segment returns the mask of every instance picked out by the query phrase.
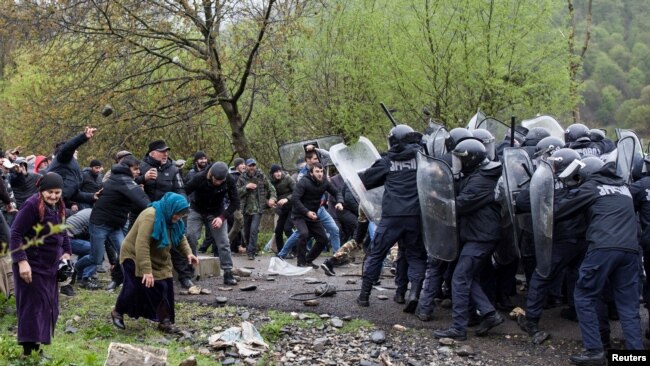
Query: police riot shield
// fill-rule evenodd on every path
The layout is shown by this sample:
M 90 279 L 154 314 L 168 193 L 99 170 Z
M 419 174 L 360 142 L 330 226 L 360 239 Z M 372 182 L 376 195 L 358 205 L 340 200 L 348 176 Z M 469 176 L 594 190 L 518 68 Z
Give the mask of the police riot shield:
M 616 156 L 616 169 L 617 175 L 624 179 L 627 184 L 631 183 L 632 177 L 632 171 L 634 163 L 634 157 L 640 152 L 642 157 L 642 151 L 637 151 L 638 146 L 637 145 L 638 140 L 635 141 L 634 137 L 629 135 L 619 139 L 617 143 Z
M 300 162 L 304 162 L 305 147 L 309 145 L 313 145 L 320 149 L 329 150 L 334 145 L 344 142 L 343 137 L 336 135 L 331 136 L 317 137 L 317 138 L 301 141 L 284 144 L 279 147 L 278 150 L 283 169 L 290 171 L 294 171 L 299 170 Z
M 528 219 L 529 213 L 521 214 L 515 214 L 515 205 L 516 197 L 522 189 L 527 189 L 530 181 L 530 175 L 533 170 L 531 161 L 525 150 L 521 148 L 505 147 L 503 154 L 503 182 L 504 190 L 502 207 L 505 207 L 508 220 L 503 223 L 502 228 L 510 230 L 503 230 L 508 240 L 502 241 L 495 253 L 495 258 L 498 263 L 504 265 L 512 262 L 520 257 L 520 245 L 519 241 L 522 231 L 520 223 Z
M 535 245 L 535 252 L 537 265 L 536 270 L 539 275 L 546 278 L 550 275 L 551 267 L 553 236 L 553 210 L 554 188 L 554 179 L 552 167 L 548 162 L 541 160 L 531 179 L 530 186 L 531 212 L 533 225 L 533 233 Z
M 557 120 L 552 117 L 547 115 L 542 115 L 544 116 L 539 116 L 532 119 L 522 121 L 521 125 L 529 130 L 535 127 L 542 127 L 549 131 L 552 136 L 558 138 L 564 142 L 564 130 Z
M 480 128 L 476 125 L 487 117 L 482 113 L 480 109 L 478 109 L 477 113 L 473 116 L 471 118 L 466 127 L 468 130 L 472 131 L 478 128 Z
M 510 140 L 510 127 L 504 123 L 498 120 L 491 117 L 487 117 L 478 123 L 476 126 L 477 129 L 486 129 L 495 137 L 495 141 L 501 141 L 500 139 Z
M 423 241 L 428 254 L 437 259 L 445 261 L 452 261 L 457 258 L 459 251 L 459 241 L 456 216 L 454 178 L 451 168 L 442 160 L 418 153 L 417 164 L 417 183 L 421 212 Z
M 367 190 L 361 180 L 359 174 L 371 166 L 380 156 L 377 150 L 370 140 L 364 137 L 360 137 L 357 143 L 347 146 L 342 143 L 337 144 L 329 148 L 330 158 L 346 184 L 350 189 L 368 218 L 375 223 L 378 223 L 381 217 L 381 211 L 384 187 L 382 186 Z
M 423 141 L 425 144 L 426 150 L 428 155 L 434 157 L 440 158 L 445 152 L 445 141 L 449 134 L 447 130 L 442 125 L 436 124 L 434 125 L 430 125 L 428 129 L 427 128 L 428 133 L 423 136 Z

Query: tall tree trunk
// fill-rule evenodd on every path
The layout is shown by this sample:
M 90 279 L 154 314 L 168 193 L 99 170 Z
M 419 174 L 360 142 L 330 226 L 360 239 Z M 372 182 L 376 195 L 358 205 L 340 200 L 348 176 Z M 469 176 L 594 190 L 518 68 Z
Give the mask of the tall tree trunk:
M 576 101 L 572 112 L 573 123 L 580 123 L 580 101 L 579 88 L 582 83 L 580 72 L 583 64 L 585 55 L 589 45 L 592 20 L 592 0 L 588 0 L 586 17 L 585 22 L 585 33 L 583 43 L 579 53 L 576 50 L 576 43 L 577 23 L 575 17 L 575 10 L 573 0 L 567 0 L 570 24 L 570 31 L 568 39 L 569 57 L 569 73 L 571 82 L 570 85 L 570 97 Z

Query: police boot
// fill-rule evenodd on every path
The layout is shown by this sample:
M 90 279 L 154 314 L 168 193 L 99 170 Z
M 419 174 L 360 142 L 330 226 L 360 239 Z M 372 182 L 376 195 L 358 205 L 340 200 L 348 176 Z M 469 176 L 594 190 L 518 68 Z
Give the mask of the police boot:
M 606 365 L 607 361 L 604 351 L 600 350 L 587 350 L 581 354 L 575 355 L 570 356 L 570 360 L 572 364 L 579 365 Z
M 368 307 L 369 305 L 369 300 L 370 294 L 372 287 L 372 283 L 366 282 L 368 281 L 363 281 L 361 290 L 359 295 L 356 301 L 358 305 L 364 307 Z
M 531 337 L 534 344 L 541 344 L 550 337 L 550 334 L 540 330 L 538 324 L 538 319 L 529 319 L 524 316 L 520 316 L 516 319 L 521 329 L 527 333 Z
M 233 286 L 237 284 L 237 282 L 232 273 L 232 270 L 228 269 L 225 269 L 224 272 L 224 284 Z
M 403 310 L 403 312 L 408 313 L 414 313 L 417 307 L 418 303 L 419 296 L 423 285 L 423 281 L 419 281 L 411 284 L 411 288 L 407 296 L 406 301 L 406 305 Z

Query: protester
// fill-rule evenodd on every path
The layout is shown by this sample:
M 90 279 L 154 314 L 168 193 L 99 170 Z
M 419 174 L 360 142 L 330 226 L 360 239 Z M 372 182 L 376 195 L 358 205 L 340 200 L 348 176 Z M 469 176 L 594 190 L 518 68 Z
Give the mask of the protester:
M 39 352 L 40 345 L 50 344 L 59 314 L 57 272 L 60 261 L 69 261 L 71 254 L 71 248 L 66 230 L 51 234 L 49 224 L 56 225 L 63 224 L 65 217 L 65 206 L 62 198 L 63 178 L 55 173 L 48 173 L 38 182 L 39 192 L 28 199 L 16 216 L 11 231 L 10 249 L 12 254 L 18 324 L 17 335 L 18 342 L 23 348 L 23 355 L 28 356 L 35 352 Z M 43 239 L 43 244 L 25 247 L 31 240 Z M 34 229 L 34 225 L 44 225 L 43 230 L 37 234 Z
M 187 216 L 189 211 L 189 204 L 184 196 L 169 191 L 158 201 L 152 203 L 139 215 L 124 241 L 120 253 L 120 260 L 124 273 L 124 283 L 111 314 L 113 324 L 120 329 L 125 329 L 124 313 L 135 319 L 142 317 L 159 323 L 157 328 L 164 333 L 172 333 L 178 331 L 173 325 L 175 321 L 174 296 L 170 249 L 175 246 L 191 266 L 198 264 L 198 259 L 192 253 L 186 238 L 183 218 Z

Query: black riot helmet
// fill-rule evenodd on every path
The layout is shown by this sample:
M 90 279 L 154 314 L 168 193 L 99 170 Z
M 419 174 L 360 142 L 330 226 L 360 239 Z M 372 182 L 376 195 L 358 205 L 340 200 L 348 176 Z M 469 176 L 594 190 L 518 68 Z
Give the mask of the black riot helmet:
M 547 159 L 552 165 L 555 174 L 562 179 L 565 177 L 571 176 L 577 172 L 580 166 L 578 163 L 580 162 L 580 156 L 575 150 L 567 148 L 563 148 L 558 150 L 557 150 Z
M 564 147 L 564 142 L 560 139 L 551 135 L 540 140 L 536 145 L 535 156 L 537 157 L 541 156 L 543 158 L 550 156 L 553 152 L 560 149 Z
M 452 168 L 455 173 L 470 173 L 488 161 L 487 159 L 488 155 L 485 147 L 480 140 L 473 138 L 468 138 L 459 142 L 453 150 L 452 153 Z
M 449 135 L 445 141 L 445 147 L 448 152 L 453 151 L 456 146 L 460 140 L 467 138 L 472 137 L 472 133 L 468 130 L 464 128 L 457 127 L 449 131 Z
M 580 179 L 580 182 L 584 182 L 589 176 L 598 171 L 603 167 L 604 163 L 600 158 L 595 157 L 591 156 L 592 157 L 586 157 L 581 160 L 584 166 L 582 166 L 578 172 L 578 175 Z
M 422 138 L 422 134 L 413 130 L 410 126 L 402 124 L 398 124 L 390 130 L 388 137 L 389 148 L 396 147 L 401 144 L 416 143 L 420 142 Z
M 547 137 L 551 136 L 549 131 L 545 128 L 541 127 L 532 127 L 528 132 L 525 137 L 524 142 L 521 146 L 536 146 L 538 142 Z
M 495 141 L 495 137 L 488 130 L 484 129 L 477 129 L 472 132 L 473 137 L 481 141 L 486 149 L 487 155 L 489 160 L 495 160 L 496 154 Z
M 589 135 L 590 129 L 585 125 L 580 123 L 576 123 L 569 126 L 565 131 L 565 141 L 567 144 L 572 142 L 589 140 Z
M 597 128 L 589 130 L 588 136 L 592 142 L 598 142 L 604 140 L 606 137 L 606 131 L 607 130 Z

